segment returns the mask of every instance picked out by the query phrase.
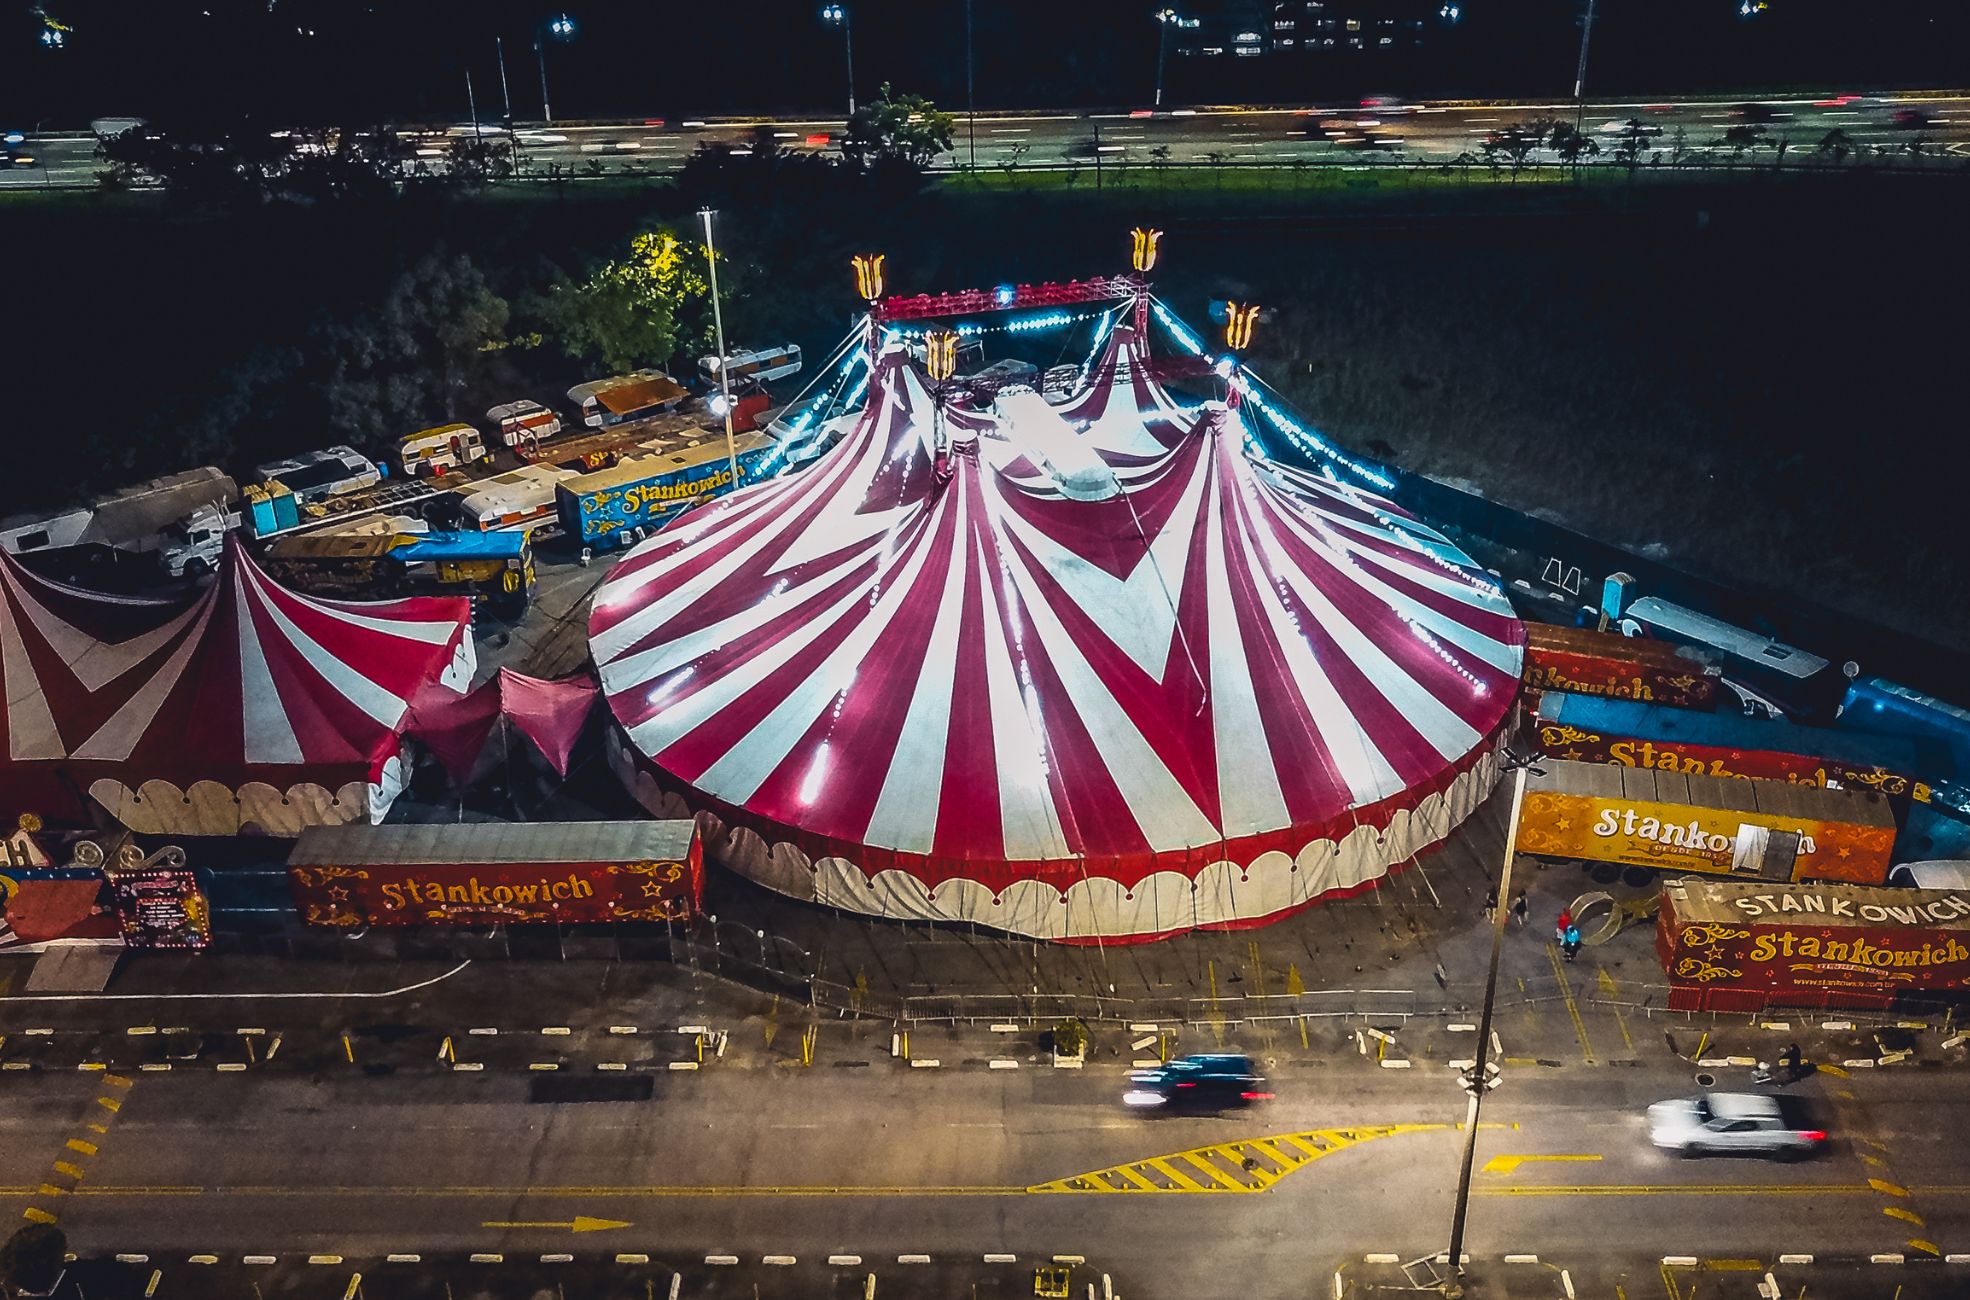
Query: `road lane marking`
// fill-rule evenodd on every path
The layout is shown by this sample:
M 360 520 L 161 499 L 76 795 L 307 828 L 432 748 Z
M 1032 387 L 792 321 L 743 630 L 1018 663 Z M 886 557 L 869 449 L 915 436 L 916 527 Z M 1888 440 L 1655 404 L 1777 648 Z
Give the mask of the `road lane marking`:
M 1508 1174 L 1516 1172 L 1521 1165 L 1530 1162 L 1601 1162 L 1604 1157 L 1598 1154 L 1513 1154 L 1494 1156 L 1483 1165 L 1481 1172 L 1487 1173 Z
M 481 1227 L 496 1229 L 567 1229 L 577 1233 L 619 1229 L 631 1226 L 631 1222 L 577 1215 L 568 1221 L 483 1221 Z
M 1121 1164 L 1039 1184 L 1026 1189 L 1034 1193 L 1114 1193 L 1133 1194 L 1256 1193 L 1264 1191 L 1288 1175 L 1321 1158 L 1368 1141 L 1412 1132 L 1449 1131 L 1445 1124 L 1404 1124 L 1358 1128 L 1316 1130 L 1222 1143 Z M 1166 1185 L 1159 1185 L 1150 1175 L 1160 1175 Z
M 1510 1197 L 1725 1196 L 1869 1195 L 1872 1189 L 1860 1184 L 1805 1184 L 1753 1185 L 1731 1184 L 1693 1184 L 1667 1185 L 1621 1184 L 1490 1186 L 1472 1187 L 1473 1195 Z
M 1574 1027 L 1585 1062 L 1590 1065 L 1595 1064 L 1595 1056 L 1579 1008 L 1564 970 L 1564 965 L 1558 946 L 1548 941 L 1546 947 L 1559 990 Z

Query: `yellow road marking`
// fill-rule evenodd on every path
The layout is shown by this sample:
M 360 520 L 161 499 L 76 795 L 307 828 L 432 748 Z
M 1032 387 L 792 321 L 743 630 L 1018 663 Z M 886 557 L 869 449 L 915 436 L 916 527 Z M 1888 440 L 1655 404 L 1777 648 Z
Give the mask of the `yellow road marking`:
M 1909 1195 L 1908 1188 L 1879 1179 L 1869 1179 L 1869 1186 L 1875 1191 L 1880 1193 L 1904 1198 Z
M 84 1170 L 70 1162 L 64 1161 L 56 1161 L 53 1166 L 55 1170 L 77 1180 L 82 1179 L 85 1175 Z
M 1577 1185 L 1476 1186 L 1472 1190 L 1474 1195 L 1510 1197 L 1597 1196 L 1789 1196 L 1870 1194 L 1871 1189 L 1860 1185 L 1810 1184 L 1736 1185 L 1718 1184 L 1656 1185 L 1589 1184 Z
M 45 1183 L 39 1187 L 39 1194 L 50 1196 L 59 1196 L 68 1194 L 68 1189 Z
M 67 1149 L 92 1157 L 98 1153 L 97 1145 L 81 1139 L 69 1139 L 65 1144 Z
M 1817 1071 L 1842 1078 L 1849 1077 L 1849 1072 L 1843 1067 L 1820 1063 L 1816 1065 Z
M 1530 1162 L 1600 1162 L 1604 1156 L 1597 1154 L 1518 1154 L 1494 1156 L 1481 1167 L 1483 1173 L 1511 1174 L 1523 1164 Z
M 23 1211 L 23 1218 L 35 1223 L 52 1224 L 57 1221 L 57 1216 L 37 1207 L 30 1207 Z
M 481 1227 L 500 1229 L 519 1229 L 564 1228 L 577 1233 L 617 1229 L 631 1226 L 630 1222 L 576 1215 L 569 1221 L 483 1221 Z
M 1917 1213 L 1899 1206 L 1883 1207 L 1883 1214 L 1890 1217 L 1894 1217 L 1912 1224 L 1918 1227 L 1926 1227 L 1926 1223 Z
M 1941 1250 L 1935 1243 L 1922 1239 L 1909 1239 L 1906 1244 L 1913 1249 L 1937 1256 L 1942 1254 Z
M 1762 1261 L 1755 1259 L 1714 1259 L 1703 1261 L 1701 1267 L 1713 1271 L 1761 1271 L 1763 1267 Z
M 1598 986 L 1603 995 L 1610 999 L 1618 997 L 1618 985 L 1609 972 L 1597 962 L 1596 965 Z
M 1451 1126 L 1440 1124 L 1404 1124 L 1347 1129 L 1313 1130 L 1216 1144 L 1101 1169 L 1028 1187 L 1033 1193 L 1148 1192 L 1169 1194 L 1205 1192 L 1255 1193 L 1264 1191 L 1299 1168 L 1361 1142 L 1413 1132 L 1448 1131 Z M 1141 1175 L 1144 1170 L 1153 1170 L 1176 1186 L 1159 1186 Z M 1247 1159 L 1254 1161 L 1251 1169 L 1244 1166 Z
M 103 1107 L 114 1113 L 120 1111 L 122 1103 L 119 1099 L 103 1096 L 96 1099 L 98 1105 Z
M 1575 1029 L 1585 1062 L 1590 1065 L 1595 1063 L 1595 1056 L 1579 1009 L 1564 970 L 1564 964 L 1558 946 L 1549 942 L 1547 949 L 1558 987 Z

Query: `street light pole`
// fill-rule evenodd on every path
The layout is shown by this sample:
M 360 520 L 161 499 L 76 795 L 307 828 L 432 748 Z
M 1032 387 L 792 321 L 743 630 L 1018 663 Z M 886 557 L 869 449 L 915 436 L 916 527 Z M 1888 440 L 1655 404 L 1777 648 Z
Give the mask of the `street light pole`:
M 482 137 L 483 133 L 480 127 L 476 107 L 476 100 L 469 65 L 465 70 L 465 77 L 468 100 L 468 107 L 472 120 L 475 139 Z
M 717 367 L 723 410 L 723 416 L 732 486 L 735 491 L 740 485 L 740 473 L 736 455 L 733 413 L 726 362 L 727 356 L 716 265 L 716 257 L 712 226 L 713 210 L 707 207 L 699 210 L 704 226 L 710 289 L 714 315 L 715 337 L 718 363 Z
M 965 56 L 968 130 L 969 169 L 975 172 L 976 160 L 975 92 L 973 50 L 973 0 L 965 0 Z
M 1159 27 L 1159 39 L 1155 89 L 1153 107 L 1160 109 L 1163 98 L 1164 75 L 1169 29 L 1176 15 L 1173 9 L 1165 9 L 1156 14 Z
M 1487 1090 L 1486 1074 L 1491 1050 L 1490 1043 L 1502 946 L 1510 907 L 1510 892 L 1516 841 L 1528 770 L 1534 770 L 1532 757 L 1515 755 L 1508 750 L 1506 762 L 1515 768 L 1515 783 L 1505 842 L 1503 864 L 1493 909 L 1493 934 L 1485 994 L 1478 1029 L 1474 1063 L 1467 1078 L 1468 1101 L 1461 1166 L 1447 1261 L 1456 1276 L 1462 1277 L 1463 1247 L 1482 1096 Z M 1461 1287 L 1453 1285 L 1446 1296 L 1461 1296 Z
M 842 21 L 844 33 L 845 51 L 848 85 L 848 104 L 849 118 L 853 117 L 856 110 L 852 46 L 852 12 L 847 5 L 839 6 L 843 16 Z
M 549 94 L 547 73 L 544 56 L 544 43 L 537 32 L 534 39 L 534 48 L 537 56 L 543 105 L 543 124 L 551 124 L 552 120 L 551 104 Z
M 1588 62 L 1589 46 L 1596 8 L 1596 0 L 1588 0 L 1577 67 L 1574 95 L 1576 102 L 1576 133 L 1584 120 L 1584 87 Z
M 496 52 L 499 68 L 503 99 L 505 119 L 510 131 L 513 121 L 512 103 L 503 52 L 503 36 L 496 36 Z

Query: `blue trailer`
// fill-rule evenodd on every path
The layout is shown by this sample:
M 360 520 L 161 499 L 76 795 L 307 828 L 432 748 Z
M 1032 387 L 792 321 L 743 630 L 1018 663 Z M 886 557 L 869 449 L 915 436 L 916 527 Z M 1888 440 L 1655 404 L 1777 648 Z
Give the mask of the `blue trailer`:
M 565 535 L 579 546 L 601 550 L 631 545 L 696 502 L 721 494 L 734 486 L 725 438 L 708 434 L 691 441 L 624 460 L 614 467 L 562 481 L 556 488 L 557 508 Z M 769 435 L 755 432 L 735 436 L 741 479 L 747 479 L 768 458 L 776 444 Z

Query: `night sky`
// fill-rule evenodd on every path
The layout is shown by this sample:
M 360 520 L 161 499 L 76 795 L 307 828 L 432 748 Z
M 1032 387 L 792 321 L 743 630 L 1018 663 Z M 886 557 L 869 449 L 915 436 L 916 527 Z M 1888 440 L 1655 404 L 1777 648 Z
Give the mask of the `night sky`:
M 275 125 L 397 120 L 464 121 L 466 68 L 470 66 L 482 118 L 494 119 L 503 107 L 493 38 L 503 34 L 515 115 L 538 118 L 541 99 L 531 33 L 556 7 L 512 0 L 408 0 L 370 5 L 330 0 L 48 0 L 48 12 L 72 29 L 61 52 L 41 48 L 39 17 L 22 0 L 0 0 L 0 124 L 15 128 L 81 124 L 94 116 L 135 114 L 165 123 L 192 115 L 247 116 Z M 1766 13 L 1741 21 L 1734 0 L 1600 0 L 1589 93 L 1664 93 L 1708 89 L 1878 89 L 1960 83 L 1965 71 L 1970 6 L 1943 0 L 1772 0 Z M 670 116 L 741 111 L 840 112 L 845 78 L 840 32 L 823 26 L 810 0 L 746 0 L 710 5 L 661 0 L 569 0 L 579 37 L 547 51 L 557 117 Z M 1571 86 L 1583 0 L 1460 0 L 1462 20 L 1450 27 L 1432 20 L 1422 49 L 1396 53 L 1277 54 L 1260 59 L 1170 59 L 1170 89 L 1178 102 L 1320 101 L 1371 93 L 1423 96 L 1567 94 Z M 1147 102 L 1155 73 L 1156 30 L 1147 0 L 974 0 L 977 106 L 1130 106 Z M 856 72 L 865 96 L 885 78 L 956 108 L 964 103 L 964 0 L 853 0 Z M 1391 0 L 1329 0 L 1333 12 L 1416 12 Z M 1190 11 L 1269 8 L 1252 0 L 1192 0 Z

